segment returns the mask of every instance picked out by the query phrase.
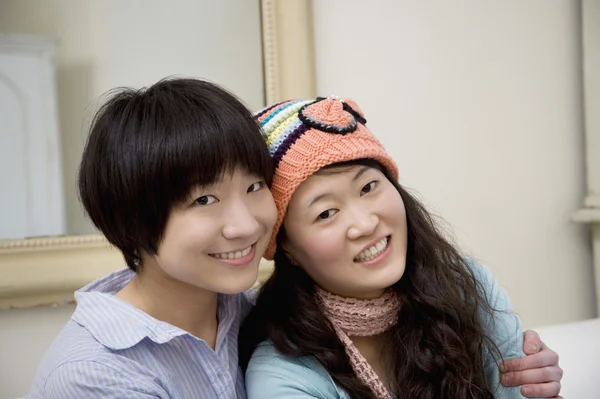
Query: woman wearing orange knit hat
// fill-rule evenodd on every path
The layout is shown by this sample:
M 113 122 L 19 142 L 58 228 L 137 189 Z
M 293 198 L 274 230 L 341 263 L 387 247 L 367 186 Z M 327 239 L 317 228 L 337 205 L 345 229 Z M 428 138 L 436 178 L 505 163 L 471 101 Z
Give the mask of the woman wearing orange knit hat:
M 366 125 L 365 116 L 355 102 L 336 98 L 319 98 L 311 101 L 289 101 L 272 106 L 256 115 L 266 136 L 275 169 L 272 191 L 278 210 L 278 217 L 265 257 L 276 261 L 274 273 L 262 287 L 256 306 L 242 329 L 240 357 L 245 368 L 248 398 L 324 398 L 522 398 L 520 388 L 501 386 L 498 366 L 502 361 L 523 356 L 523 335 L 520 319 L 511 311 L 509 299 L 486 268 L 465 256 L 445 238 L 424 206 L 398 183 L 398 167 Z M 559 381 L 561 376 L 557 375 L 540 382 Z

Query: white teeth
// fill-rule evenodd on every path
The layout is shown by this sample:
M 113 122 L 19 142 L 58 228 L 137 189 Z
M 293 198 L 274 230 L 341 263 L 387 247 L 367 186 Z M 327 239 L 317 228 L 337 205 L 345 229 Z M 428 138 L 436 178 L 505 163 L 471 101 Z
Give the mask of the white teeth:
M 210 254 L 212 257 L 220 259 L 238 259 L 243 257 L 249 254 L 251 250 L 251 246 L 241 251 L 230 252 L 224 253 L 220 253 Z
M 364 250 L 360 253 L 353 259 L 356 261 L 368 261 L 373 259 L 379 255 L 387 246 L 389 238 L 385 237 L 374 245 Z

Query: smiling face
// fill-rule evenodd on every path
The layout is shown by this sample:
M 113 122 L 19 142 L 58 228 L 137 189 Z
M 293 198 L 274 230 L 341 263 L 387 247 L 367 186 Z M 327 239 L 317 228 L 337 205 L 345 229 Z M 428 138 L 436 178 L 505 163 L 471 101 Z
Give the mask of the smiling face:
M 192 188 L 189 199 L 172 210 L 156 255 L 144 254 L 144 273 L 150 273 L 172 281 L 177 281 L 209 291 L 230 294 L 239 293 L 251 287 L 257 279 L 259 263 L 272 232 L 276 217 L 275 205 L 269 189 L 263 179 L 238 168 L 233 173 L 224 175 L 222 179 L 209 186 Z
M 384 290 L 398 281 L 404 273 L 406 260 L 407 236 L 406 214 L 403 201 L 398 191 L 381 171 L 372 167 L 359 165 L 324 168 L 307 178 L 297 189 L 291 198 L 283 224 L 286 234 L 282 245 L 291 258 L 303 268 L 319 286 L 335 294 L 347 297 L 362 298 L 380 297 Z

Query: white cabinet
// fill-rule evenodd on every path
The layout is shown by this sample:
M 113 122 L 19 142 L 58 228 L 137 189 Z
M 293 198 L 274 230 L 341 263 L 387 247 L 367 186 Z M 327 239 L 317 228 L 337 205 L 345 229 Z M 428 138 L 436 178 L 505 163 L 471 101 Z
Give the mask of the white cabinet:
M 64 192 L 62 180 L 62 160 L 60 148 L 54 62 L 54 57 L 57 46 L 56 40 L 48 38 L 16 35 L 0 35 L 0 239 L 11 239 L 28 237 L 65 234 Z

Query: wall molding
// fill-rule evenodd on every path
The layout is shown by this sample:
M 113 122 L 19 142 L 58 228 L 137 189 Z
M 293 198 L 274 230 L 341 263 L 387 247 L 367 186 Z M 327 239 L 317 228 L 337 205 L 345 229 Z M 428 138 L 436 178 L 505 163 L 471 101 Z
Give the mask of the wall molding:
M 583 208 L 575 212 L 572 218 L 575 222 L 591 224 L 592 248 L 594 260 L 594 266 L 597 315 L 600 315 L 600 194 L 600 144 L 600 3 L 596 0 L 581 0 L 582 23 L 584 112 L 585 140 L 587 190 L 588 194 L 584 201 Z

